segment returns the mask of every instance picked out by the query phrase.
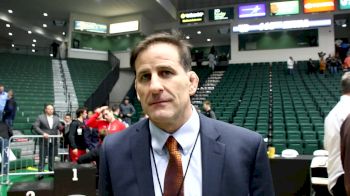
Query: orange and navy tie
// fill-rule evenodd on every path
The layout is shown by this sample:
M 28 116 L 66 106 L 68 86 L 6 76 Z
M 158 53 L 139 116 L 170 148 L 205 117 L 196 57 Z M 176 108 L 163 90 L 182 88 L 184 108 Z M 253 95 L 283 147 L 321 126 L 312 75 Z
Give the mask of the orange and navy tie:
M 165 175 L 164 184 L 164 196 L 184 196 L 183 173 L 182 167 L 181 154 L 179 150 L 179 146 L 176 140 L 173 136 L 169 136 L 165 145 L 166 145 L 167 148 L 169 153 L 169 160 Z

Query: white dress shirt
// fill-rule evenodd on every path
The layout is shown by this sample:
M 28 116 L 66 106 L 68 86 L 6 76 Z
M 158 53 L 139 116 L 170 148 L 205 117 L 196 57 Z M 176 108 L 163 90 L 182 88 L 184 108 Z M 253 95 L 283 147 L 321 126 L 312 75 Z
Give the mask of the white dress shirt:
M 329 156 L 327 169 L 328 175 L 328 189 L 331 190 L 335 185 L 337 181 L 338 177 L 344 173 L 341 161 L 340 154 L 340 128 L 342 124 L 350 112 L 350 96 L 346 95 L 342 95 L 340 100 L 332 110 L 330 111 L 325 120 L 324 141 L 324 145 L 325 149 L 329 152 Z
M 162 192 L 164 192 L 164 180 L 166 169 L 168 164 L 169 156 L 168 152 L 165 146 L 165 144 L 169 136 L 172 135 L 177 141 L 181 147 L 180 150 L 182 157 L 182 161 L 183 175 L 185 175 L 186 169 L 188 165 L 188 170 L 185 177 L 184 186 L 184 195 L 198 196 L 202 195 L 202 171 L 201 148 L 201 143 L 200 134 L 199 136 L 196 143 L 195 143 L 197 136 L 199 132 L 200 124 L 199 116 L 195 109 L 192 106 L 192 114 L 189 120 L 173 134 L 169 134 L 157 127 L 150 121 L 149 125 L 151 136 L 151 144 L 153 149 L 155 161 L 153 157 L 151 148 L 150 152 L 155 196 L 162 196 Z M 193 149 L 193 153 L 190 161 L 190 155 Z M 161 189 L 159 186 L 158 177 L 161 184 Z
M 48 123 L 51 130 L 53 127 L 53 115 L 50 116 L 46 115 L 47 117 Z

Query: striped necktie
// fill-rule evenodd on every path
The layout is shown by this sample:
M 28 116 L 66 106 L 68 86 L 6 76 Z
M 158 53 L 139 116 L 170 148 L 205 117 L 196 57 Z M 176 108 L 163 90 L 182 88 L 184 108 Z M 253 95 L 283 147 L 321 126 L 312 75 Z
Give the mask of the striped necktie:
M 167 149 L 169 153 L 169 160 L 165 175 L 164 184 L 164 196 L 182 196 L 184 195 L 183 174 L 181 156 L 181 154 L 178 148 L 179 146 L 176 140 L 173 136 L 169 136 L 165 145 L 166 145 Z

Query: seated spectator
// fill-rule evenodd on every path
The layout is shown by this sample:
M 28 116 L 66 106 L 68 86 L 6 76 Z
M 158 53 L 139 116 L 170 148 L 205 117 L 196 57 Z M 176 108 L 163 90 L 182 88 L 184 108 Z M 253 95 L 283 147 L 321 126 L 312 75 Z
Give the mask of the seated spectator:
M 211 102 L 207 100 L 203 102 L 203 111 L 204 109 L 203 113 L 204 115 L 210 118 L 216 119 L 216 116 L 214 111 L 212 111 L 211 106 Z

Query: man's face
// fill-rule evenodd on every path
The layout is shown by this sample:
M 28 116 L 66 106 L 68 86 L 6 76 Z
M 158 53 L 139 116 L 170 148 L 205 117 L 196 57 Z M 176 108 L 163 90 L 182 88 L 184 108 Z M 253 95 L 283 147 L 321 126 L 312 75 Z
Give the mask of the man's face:
M 104 110 L 103 112 L 102 110 L 102 117 L 109 122 L 111 122 L 113 120 L 114 116 L 113 117 L 113 112 L 108 110 Z
M 0 92 L 1 94 L 4 90 L 4 87 L 2 86 L 0 86 Z
M 127 99 L 125 99 L 124 102 L 125 105 L 128 105 L 129 104 L 129 100 Z
M 137 93 L 143 109 L 152 121 L 158 126 L 168 131 L 173 131 L 186 122 L 192 113 L 191 109 L 190 96 L 194 94 L 197 88 L 198 82 L 198 77 L 193 71 L 186 72 L 181 64 L 178 49 L 174 45 L 166 43 L 155 43 L 139 54 L 135 63 L 135 69 L 136 73 L 135 86 Z
M 53 106 L 49 105 L 47 107 L 46 105 L 45 112 L 46 114 L 50 116 L 53 115 L 54 110 Z
M 85 110 L 84 109 L 83 115 L 83 119 L 86 119 L 88 114 L 89 113 Z
M 66 124 L 70 124 L 72 120 L 71 117 L 72 116 L 68 116 L 68 115 L 64 117 L 64 121 Z
M 203 108 L 205 111 L 209 111 L 209 105 L 207 104 L 203 104 Z

